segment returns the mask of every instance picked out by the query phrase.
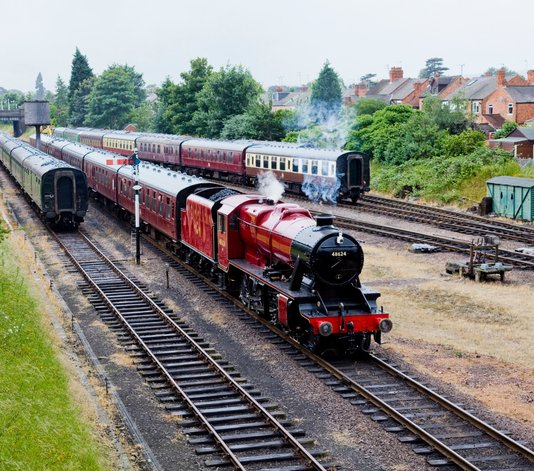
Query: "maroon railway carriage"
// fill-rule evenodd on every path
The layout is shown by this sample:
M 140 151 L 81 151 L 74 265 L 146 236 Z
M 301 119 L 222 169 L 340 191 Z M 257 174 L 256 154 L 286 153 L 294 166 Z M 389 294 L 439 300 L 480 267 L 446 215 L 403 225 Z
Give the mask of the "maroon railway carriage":
M 181 165 L 189 169 L 196 169 L 197 173 L 203 176 L 223 179 L 237 183 L 242 183 L 245 172 L 245 164 L 244 153 L 249 146 L 253 145 L 253 141 L 218 141 L 202 139 L 192 139 L 182 142 L 181 159 Z
M 174 169 L 178 169 L 180 165 L 180 147 L 183 142 L 190 138 L 182 136 L 175 136 L 156 134 L 142 134 L 136 139 L 139 159 L 157 163 L 161 163 Z

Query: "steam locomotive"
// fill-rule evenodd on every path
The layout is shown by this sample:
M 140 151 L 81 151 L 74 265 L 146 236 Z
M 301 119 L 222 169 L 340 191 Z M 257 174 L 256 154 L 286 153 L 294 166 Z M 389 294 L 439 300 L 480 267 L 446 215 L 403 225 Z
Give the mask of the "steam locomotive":
M 193 175 L 207 177 L 244 185 L 254 186 L 259 173 L 270 171 L 274 173 L 279 181 L 284 183 L 286 191 L 307 196 L 310 200 L 332 202 L 349 199 L 356 202 L 363 193 L 369 190 L 370 175 L 369 158 L 364 154 L 354 151 L 310 149 L 297 144 L 254 141 L 228 141 L 200 139 L 183 136 L 118 131 L 84 128 L 59 128 L 54 129 L 54 136 L 125 155 L 132 155 L 134 148 L 138 149 L 140 159 L 160 164 Z
M 377 308 L 379 293 L 362 285 L 359 278 L 364 262 L 362 247 L 354 238 L 335 227 L 332 216 L 323 215 L 314 219 L 307 209 L 291 203 L 275 202 L 261 195 L 241 193 L 214 182 L 166 169 L 148 162 L 141 162 L 137 181 L 141 184 L 140 216 L 145 230 L 188 263 L 214 279 L 251 309 L 288 331 L 297 340 L 313 351 L 336 349 L 350 354 L 369 350 L 372 339 L 380 344 L 382 334 L 391 331 L 392 324 L 388 314 Z M 41 145 L 46 151 L 68 161 L 87 173 L 89 186 L 96 196 L 131 218 L 134 210 L 134 177 L 132 168 L 124 158 L 108 152 L 44 136 Z
M 43 220 L 50 223 L 58 228 L 76 228 L 84 219 L 88 206 L 88 195 L 87 180 L 85 174 L 81 171 L 36 149 L 21 141 L 0 133 L 0 161 L 11 175 L 38 210 Z

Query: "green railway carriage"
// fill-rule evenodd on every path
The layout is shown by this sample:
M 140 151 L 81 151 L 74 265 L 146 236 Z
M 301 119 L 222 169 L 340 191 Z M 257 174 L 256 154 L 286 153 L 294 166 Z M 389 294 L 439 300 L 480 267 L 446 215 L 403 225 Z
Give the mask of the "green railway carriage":
M 87 177 L 82 171 L 68 164 L 46 154 L 21 141 L 0 134 L 0 159 L 2 163 L 39 211 L 43 219 L 56 225 L 75 227 L 83 220 L 88 208 L 88 200 Z

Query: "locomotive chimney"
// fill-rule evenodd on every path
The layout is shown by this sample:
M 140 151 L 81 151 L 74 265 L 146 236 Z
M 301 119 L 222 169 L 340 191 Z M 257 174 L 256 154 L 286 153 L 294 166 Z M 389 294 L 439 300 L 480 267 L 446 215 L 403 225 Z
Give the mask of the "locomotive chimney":
M 334 223 L 334 216 L 330 214 L 326 214 L 322 213 L 324 214 L 320 214 L 315 217 L 316 221 L 317 227 L 332 226 Z

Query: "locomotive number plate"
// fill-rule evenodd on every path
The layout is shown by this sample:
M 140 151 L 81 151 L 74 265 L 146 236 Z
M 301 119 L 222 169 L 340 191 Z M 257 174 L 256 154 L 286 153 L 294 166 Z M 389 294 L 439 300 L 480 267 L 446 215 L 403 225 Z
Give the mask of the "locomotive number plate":
M 334 257 L 345 257 L 347 254 L 347 252 L 345 251 L 335 251 L 330 254 Z

